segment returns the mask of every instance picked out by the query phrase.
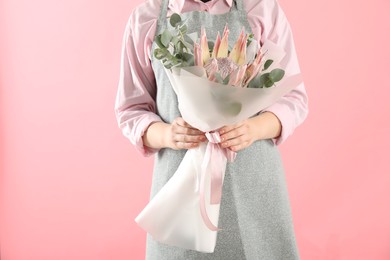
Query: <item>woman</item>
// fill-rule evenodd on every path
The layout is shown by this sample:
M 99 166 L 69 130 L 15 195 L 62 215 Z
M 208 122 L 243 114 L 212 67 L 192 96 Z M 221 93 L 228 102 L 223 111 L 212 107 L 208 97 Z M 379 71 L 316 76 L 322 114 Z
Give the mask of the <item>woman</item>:
M 161 189 L 177 169 L 187 149 L 191 149 L 206 141 L 204 133 L 192 127 L 182 119 L 178 109 L 177 98 L 159 60 L 153 58 L 153 51 L 156 46 L 153 42 L 154 36 L 165 29 L 172 13 L 180 13 L 187 21 L 189 32 L 200 31 L 201 26 L 205 26 L 209 39 L 215 39 L 217 30 L 222 32 L 227 21 L 229 28 L 229 42 L 231 47 L 244 26 L 246 33 L 252 32 L 259 43 L 263 43 L 267 38 L 285 49 L 286 55 L 280 66 L 292 74 L 300 72 L 291 30 L 285 15 L 277 0 L 213 0 L 209 1 L 189 0 L 146 0 L 132 11 L 127 24 L 123 39 L 120 77 L 115 106 L 116 119 L 123 133 L 143 156 L 155 155 L 155 160 L 150 199 Z M 224 181 L 220 208 L 219 225 L 225 229 L 218 231 L 216 248 L 213 253 L 203 253 L 160 243 L 147 234 L 146 259 L 268 259 L 299 259 L 283 166 L 278 148 L 306 118 L 308 113 L 308 99 L 303 83 L 277 102 L 250 118 L 234 125 L 228 125 L 221 128 L 222 146 L 237 152 L 235 161 L 227 164 Z

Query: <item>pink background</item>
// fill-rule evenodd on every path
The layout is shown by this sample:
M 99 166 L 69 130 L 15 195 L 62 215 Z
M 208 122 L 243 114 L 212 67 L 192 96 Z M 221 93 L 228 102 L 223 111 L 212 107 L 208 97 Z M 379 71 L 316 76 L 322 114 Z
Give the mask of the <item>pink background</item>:
M 148 202 L 151 182 L 152 158 L 142 158 L 120 132 L 114 117 L 114 102 L 119 74 L 120 49 L 125 23 L 132 8 L 141 2 L 88 0 L 51 1 L 47 0 L 1 0 L 0 5 L 0 44 L 1 168 L 1 260 L 98 259 L 144 259 L 146 233 L 135 224 L 134 218 Z M 375 259 L 390 259 L 390 172 L 388 164 L 389 133 L 390 91 L 389 77 L 390 59 L 389 16 L 390 4 L 388 0 L 357 1 L 349 0 L 311 1 L 307 0 L 280 0 L 292 26 L 297 50 L 309 97 L 309 117 L 280 148 L 284 161 L 299 250 L 303 259 Z

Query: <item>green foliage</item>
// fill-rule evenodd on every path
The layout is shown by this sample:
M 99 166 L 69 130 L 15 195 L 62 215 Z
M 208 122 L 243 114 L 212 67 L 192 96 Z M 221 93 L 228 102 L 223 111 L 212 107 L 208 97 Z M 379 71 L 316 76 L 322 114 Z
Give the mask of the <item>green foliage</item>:
M 162 33 L 156 35 L 154 40 L 157 46 L 154 50 L 153 54 L 156 59 L 161 60 L 165 68 L 193 66 L 194 64 L 194 57 L 193 53 L 194 45 L 198 40 L 198 36 L 196 32 L 188 33 L 188 27 L 186 24 L 186 20 L 182 20 L 179 14 L 175 13 L 170 16 L 169 22 L 170 28 L 165 29 Z M 255 88 L 268 88 L 272 86 L 283 78 L 285 74 L 284 70 L 276 68 L 271 71 L 266 73 L 260 73 L 249 82 L 248 87 Z M 216 81 L 222 84 L 228 84 L 231 75 L 229 75 L 223 79 L 220 73 L 215 73 Z M 241 109 L 241 104 L 230 104 L 229 106 L 224 108 L 234 114 Z M 262 71 L 268 70 L 274 61 L 270 59 L 265 62 Z M 247 47 L 254 39 L 254 35 L 251 33 L 248 37 L 247 42 Z M 214 46 L 214 41 L 208 41 L 209 50 L 213 50 Z
M 193 52 L 194 44 L 197 39 L 197 33 L 193 33 L 187 34 L 188 28 L 185 23 L 186 21 L 181 18 L 179 14 L 175 13 L 171 15 L 169 22 L 172 28 L 167 28 L 161 33 L 155 36 L 154 40 L 157 45 L 153 53 L 155 58 L 162 61 L 164 66 L 169 69 L 175 66 L 181 67 L 190 66 L 194 65 L 194 57 Z
M 170 19 L 170 23 L 172 27 L 176 27 L 182 20 L 179 14 L 175 13 L 171 15 Z
M 285 73 L 285 71 L 281 69 L 277 68 L 271 71 L 271 72 L 259 74 L 255 77 L 249 82 L 248 87 L 253 88 L 261 88 L 265 87 L 267 88 L 272 87 L 275 83 L 279 81 L 284 77 Z
M 267 60 L 265 63 L 263 70 L 263 71 L 268 69 L 271 64 L 273 63 L 273 60 Z
M 252 33 L 250 33 L 247 39 L 247 44 L 246 44 L 247 46 L 247 48 L 254 39 L 254 34 Z

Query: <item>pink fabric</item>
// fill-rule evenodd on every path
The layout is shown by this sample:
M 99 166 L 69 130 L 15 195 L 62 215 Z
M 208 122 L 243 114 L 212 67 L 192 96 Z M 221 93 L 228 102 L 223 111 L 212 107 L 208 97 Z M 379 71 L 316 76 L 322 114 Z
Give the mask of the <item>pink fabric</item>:
M 115 105 L 115 112 L 118 124 L 123 133 L 143 156 L 149 156 L 159 151 L 159 149 L 153 149 L 144 145 L 142 140 L 142 136 L 149 125 L 153 122 L 162 120 L 156 113 L 156 106 L 154 98 L 156 93 L 156 85 L 150 59 L 150 52 L 156 29 L 158 16 L 160 11 L 161 0 L 146 0 L 132 11 L 126 25 L 122 43 L 122 48 L 119 81 Z M 287 54 L 281 65 L 285 68 L 287 74 L 293 74 L 301 71 L 299 66 L 290 25 L 277 0 L 243 0 L 249 22 L 255 37 L 262 44 L 266 38 L 285 48 Z M 262 112 L 269 111 L 275 114 L 280 120 L 282 127 L 281 136 L 272 139 L 276 145 L 280 145 L 293 133 L 294 129 L 304 121 L 308 113 L 308 98 L 305 90 L 304 82 L 287 95 L 283 97 L 276 103 L 261 111 Z M 204 3 L 199 0 L 170 0 L 167 16 L 170 16 L 173 12 L 182 13 L 195 10 L 201 10 L 215 14 L 228 12 L 232 4 L 232 0 L 214 0 Z
M 200 210 L 202 218 L 206 226 L 211 230 L 216 231 L 221 230 L 213 224 L 208 216 L 206 207 L 205 198 L 205 189 L 209 187 L 205 187 L 205 182 L 206 174 L 210 174 L 210 205 L 220 204 L 222 195 L 223 178 L 224 170 L 224 165 L 223 165 L 226 161 L 232 162 L 235 160 L 237 153 L 229 149 L 220 147 L 221 138 L 220 137 L 219 132 L 206 132 L 206 136 L 209 142 L 207 145 L 203 161 L 201 167 L 201 171 L 200 182 L 199 186 L 200 204 Z M 211 166 L 210 172 L 206 170 Z M 226 160 L 222 159 L 226 156 Z M 210 162 L 214 162 L 211 165 Z

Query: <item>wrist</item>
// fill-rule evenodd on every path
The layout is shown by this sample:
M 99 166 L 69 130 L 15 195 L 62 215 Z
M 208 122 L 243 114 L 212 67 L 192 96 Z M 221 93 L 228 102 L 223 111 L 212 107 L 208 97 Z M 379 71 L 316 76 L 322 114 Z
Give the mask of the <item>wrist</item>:
M 256 116 L 252 117 L 248 119 L 250 126 L 251 124 L 250 128 L 253 129 L 253 135 L 254 141 L 256 141 L 262 139 L 263 139 L 264 134 L 263 133 L 263 124 L 262 119 L 259 114 Z
M 171 129 L 170 131 L 171 125 L 172 124 L 163 123 L 165 124 L 161 125 L 160 140 L 160 145 L 164 148 L 169 148 L 171 147 L 170 142 L 170 137 Z
M 157 122 L 152 122 L 145 131 L 143 138 L 144 144 L 149 147 L 158 149 L 167 147 L 167 139 L 168 134 L 167 134 L 169 125 L 164 122 L 160 121 L 155 121 Z
M 262 139 L 277 138 L 280 136 L 282 129 L 282 125 L 278 117 L 273 113 L 269 111 L 265 111 L 254 117 L 253 116 L 253 121 L 255 132 L 255 138 L 257 138 L 257 140 Z

